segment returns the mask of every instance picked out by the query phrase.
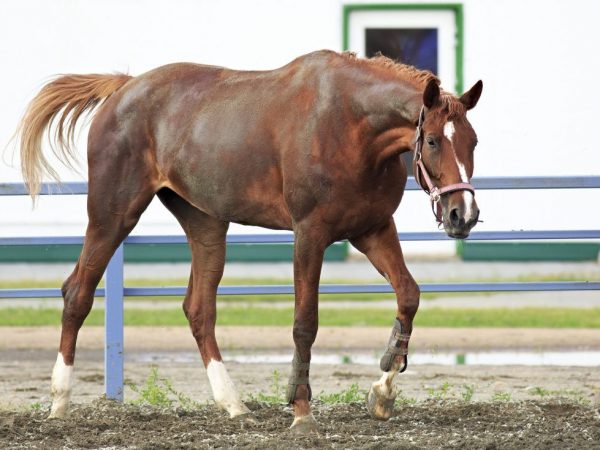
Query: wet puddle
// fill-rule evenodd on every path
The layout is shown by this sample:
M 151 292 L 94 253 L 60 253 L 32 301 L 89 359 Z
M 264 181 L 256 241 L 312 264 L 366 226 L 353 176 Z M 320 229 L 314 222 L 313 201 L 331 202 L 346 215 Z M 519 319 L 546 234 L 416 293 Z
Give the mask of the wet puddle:
M 510 365 L 533 366 L 572 366 L 591 367 L 600 366 L 600 351 L 503 351 L 463 352 L 416 352 L 409 355 L 409 365 L 424 365 L 428 364 L 449 366 L 456 365 Z M 311 363 L 316 364 L 336 365 L 345 364 L 378 365 L 380 356 L 375 354 L 350 352 L 348 353 L 313 353 Z M 222 352 L 225 362 L 231 361 L 240 363 L 261 364 L 282 364 L 291 363 L 292 353 L 252 353 Z M 199 355 L 195 352 L 168 352 L 163 353 L 128 353 L 127 359 L 133 362 L 150 363 L 162 363 L 166 362 L 183 363 L 195 363 L 199 361 Z

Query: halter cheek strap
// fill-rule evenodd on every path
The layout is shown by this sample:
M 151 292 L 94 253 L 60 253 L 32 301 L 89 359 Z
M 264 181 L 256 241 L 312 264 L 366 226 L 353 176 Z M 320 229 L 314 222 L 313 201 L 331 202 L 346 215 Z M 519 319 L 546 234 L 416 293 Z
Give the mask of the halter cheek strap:
M 416 132 L 415 148 L 413 161 L 414 167 L 414 173 L 415 179 L 422 189 L 429 195 L 433 213 L 437 220 L 438 224 L 442 224 L 442 209 L 440 201 L 442 196 L 457 191 L 468 191 L 475 195 L 474 187 L 470 184 L 464 182 L 452 184 L 439 188 L 433 184 L 432 180 L 422 159 L 422 152 L 424 136 L 423 135 L 423 125 L 425 118 L 425 106 L 421 107 Z

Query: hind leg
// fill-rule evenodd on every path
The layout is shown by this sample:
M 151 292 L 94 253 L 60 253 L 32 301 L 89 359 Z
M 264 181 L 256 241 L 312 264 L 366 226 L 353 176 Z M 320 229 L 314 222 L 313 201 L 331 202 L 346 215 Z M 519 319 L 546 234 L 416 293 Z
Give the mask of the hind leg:
M 68 411 L 73 379 L 73 370 L 77 337 L 82 324 L 92 308 L 95 290 L 115 250 L 134 227 L 154 195 L 154 189 L 147 184 L 147 174 L 142 167 L 123 178 L 119 179 L 119 170 L 113 167 L 104 168 L 106 173 L 99 170 L 93 172 L 90 165 L 90 178 L 88 200 L 88 214 L 89 220 L 82 250 L 75 268 L 62 287 L 64 302 L 60 343 L 58 356 L 52 373 L 51 388 L 53 400 L 50 417 L 64 417 Z
M 216 310 L 216 292 L 223 273 L 225 259 L 226 235 L 229 224 L 209 216 L 196 208 L 174 192 L 166 189 L 159 191 L 158 196 L 165 206 L 173 213 L 184 229 L 192 252 L 192 269 L 187 293 L 184 301 L 183 308 L 200 351 L 206 369 L 216 405 L 226 411 L 233 417 L 248 413 L 248 409 L 243 403 L 224 365 L 215 336 Z

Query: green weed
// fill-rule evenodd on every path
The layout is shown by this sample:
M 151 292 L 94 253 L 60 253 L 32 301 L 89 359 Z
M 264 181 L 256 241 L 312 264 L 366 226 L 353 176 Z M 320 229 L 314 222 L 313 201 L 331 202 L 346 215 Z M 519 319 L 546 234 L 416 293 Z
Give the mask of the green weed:
M 359 389 L 358 384 L 354 383 L 347 388 L 347 389 L 340 392 L 336 393 L 327 394 L 322 391 L 317 398 L 317 399 L 326 404 L 346 404 L 353 403 L 364 402 L 366 394 L 366 391 Z
M 549 390 L 538 386 L 527 389 L 527 391 L 530 395 L 539 396 L 541 399 L 550 398 L 558 400 L 565 399 L 572 401 L 579 404 L 589 404 L 590 400 L 586 397 L 583 391 L 570 389 Z
M 45 406 L 41 403 L 39 402 L 35 402 L 31 404 L 30 404 L 28 408 L 31 411 L 39 411 L 43 409 L 44 407 Z
M 174 389 L 170 380 L 166 378 L 159 378 L 158 367 L 152 367 L 150 373 L 141 387 L 138 387 L 131 383 L 127 385 L 138 395 L 137 399 L 130 402 L 136 405 L 145 405 L 163 408 L 171 408 L 177 406 L 188 410 L 196 408 L 201 405 L 187 396 L 179 392 Z
M 471 401 L 475 392 L 475 385 L 471 384 L 472 385 L 464 384 L 462 390 L 461 394 L 463 401 L 467 402 Z
M 543 399 L 545 397 L 549 395 L 550 395 L 550 391 L 541 387 L 536 386 L 529 390 L 529 392 L 530 394 L 538 396 Z
M 417 404 L 418 400 L 417 399 L 413 397 L 409 397 L 405 396 L 403 392 L 400 390 L 397 391 L 397 396 L 395 401 L 395 405 L 398 406 L 414 405 Z
M 511 401 L 512 397 L 512 395 L 508 392 L 498 392 L 493 394 L 492 399 L 491 397 L 492 402 L 507 402 Z
M 272 374 L 271 379 L 270 392 L 266 393 L 260 392 L 256 394 L 252 394 L 248 397 L 250 401 L 255 401 L 272 405 L 286 403 L 286 391 L 287 385 L 282 383 L 281 378 L 282 378 L 280 373 L 278 370 L 274 370 Z
M 439 389 L 432 387 L 427 388 L 427 391 L 430 398 L 436 400 L 443 400 L 447 398 L 450 392 L 451 386 L 449 382 L 445 381 L 440 387 Z

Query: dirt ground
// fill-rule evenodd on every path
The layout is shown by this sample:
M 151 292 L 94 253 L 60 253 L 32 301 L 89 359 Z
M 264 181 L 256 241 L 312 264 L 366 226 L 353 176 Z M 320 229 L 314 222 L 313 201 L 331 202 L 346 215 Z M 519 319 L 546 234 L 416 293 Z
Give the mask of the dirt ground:
M 4 448 L 108 448 L 112 449 L 129 448 L 145 449 L 236 448 L 260 449 L 269 448 L 362 448 L 367 449 L 390 448 L 547 449 L 575 449 L 598 448 L 600 437 L 598 412 L 589 407 L 551 403 L 528 402 L 522 403 L 476 403 L 472 404 L 431 401 L 418 405 L 402 407 L 387 423 L 370 419 L 361 404 L 331 406 L 315 404 L 314 414 L 320 425 L 320 433 L 298 438 L 287 429 L 291 416 L 289 408 L 281 406 L 266 406 L 251 402 L 253 421 L 231 420 L 209 406 L 191 411 L 165 411 L 128 405 L 120 405 L 101 400 L 74 410 L 68 420 L 47 420 L 42 412 L 9 413 L 0 411 L 0 444 Z
M 68 420 L 45 421 L 49 405 L 50 372 L 56 357 L 57 328 L 0 328 L 0 448 L 207 448 L 236 446 L 242 448 L 318 447 L 347 448 L 600 448 L 600 372 L 599 367 L 491 365 L 470 366 L 414 365 L 396 378 L 402 404 L 389 422 L 378 422 L 369 418 L 363 403 L 331 405 L 318 401 L 321 392 L 329 394 L 346 390 L 354 384 L 364 391 L 381 375 L 376 365 L 344 364 L 314 364 L 311 373 L 311 382 L 315 398 L 315 416 L 321 428 L 318 436 L 297 439 L 287 431 L 293 417 L 290 409 L 282 405 L 269 406 L 249 401 L 256 422 L 230 420 L 211 405 L 209 385 L 193 340 L 186 328 L 128 328 L 125 333 L 126 351 L 125 377 L 128 385 L 140 387 L 156 365 L 160 378 L 169 380 L 175 390 L 205 405 L 192 411 L 151 409 L 126 404 L 122 406 L 99 400 L 103 391 L 102 328 L 83 327 L 78 348 L 72 414 Z M 599 350 L 600 333 L 596 330 L 460 329 L 418 329 L 411 343 L 411 351 L 510 349 L 555 350 Z M 286 328 L 227 327 L 219 331 L 224 356 L 236 354 L 292 354 L 290 330 Z M 259 393 L 269 394 L 280 393 L 284 388 L 290 364 L 281 362 L 242 363 L 229 361 L 226 366 L 245 400 L 256 399 Z M 315 346 L 315 355 L 380 352 L 390 332 L 386 328 L 322 328 Z M 128 386 L 125 391 L 126 402 L 136 399 L 137 394 Z

